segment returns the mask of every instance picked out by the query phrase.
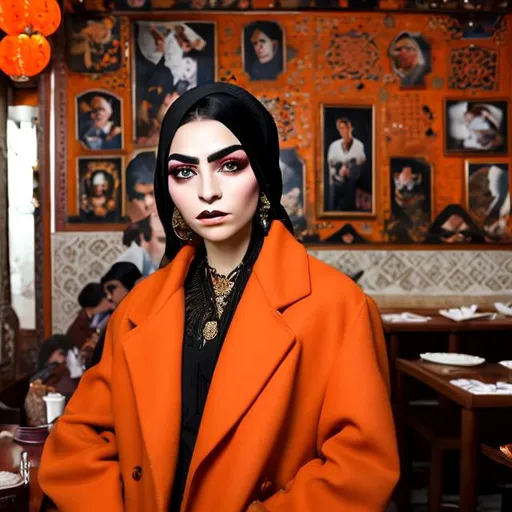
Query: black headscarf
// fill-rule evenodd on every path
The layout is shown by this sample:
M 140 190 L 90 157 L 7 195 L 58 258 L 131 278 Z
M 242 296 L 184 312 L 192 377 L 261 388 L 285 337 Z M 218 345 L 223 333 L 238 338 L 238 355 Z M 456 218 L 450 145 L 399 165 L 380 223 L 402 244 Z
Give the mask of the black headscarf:
M 230 104 L 230 108 L 226 108 L 214 119 L 225 125 L 239 140 L 247 154 L 261 191 L 266 195 L 271 205 L 269 221 L 280 220 L 292 234 L 293 232 L 292 224 L 281 202 L 283 184 L 279 164 L 279 139 L 276 125 L 270 113 L 255 97 L 245 90 L 235 85 L 220 82 L 197 87 L 188 91 L 177 99 L 168 110 L 163 120 L 160 135 L 155 176 L 155 195 L 158 212 L 167 237 L 165 254 L 169 260 L 173 259 L 183 243 L 176 236 L 172 228 L 172 217 L 174 205 L 168 189 L 168 157 L 171 144 L 175 134 L 183 121 L 199 102 L 208 96 L 213 95 L 226 99 Z

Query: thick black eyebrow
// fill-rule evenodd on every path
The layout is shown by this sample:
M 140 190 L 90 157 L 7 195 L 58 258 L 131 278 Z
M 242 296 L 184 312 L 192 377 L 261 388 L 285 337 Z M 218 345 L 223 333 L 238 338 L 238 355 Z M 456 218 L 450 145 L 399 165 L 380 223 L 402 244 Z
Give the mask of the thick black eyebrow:
M 207 158 L 207 162 L 209 163 L 214 162 L 238 150 L 242 149 L 244 148 L 240 145 L 234 145 L 227 147 L 209 155 Z
M 198 158 L 180 154 L 176 153 L 174 153 L 168 156 L 168 162 L 172 160 L 176 160 L 182 162 L 182 163 L 193 164 L 199 164 L 200 162 Z

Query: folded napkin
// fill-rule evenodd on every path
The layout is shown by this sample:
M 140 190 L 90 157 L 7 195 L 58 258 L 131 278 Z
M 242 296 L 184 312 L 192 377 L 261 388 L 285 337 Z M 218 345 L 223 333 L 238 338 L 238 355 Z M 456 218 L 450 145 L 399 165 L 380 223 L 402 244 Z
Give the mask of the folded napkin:
M 508 444 L 500 446 L 500 451 L 507 457 L 511 459 L 512 459 L 512 444 Z
M 489 383 L 485 383 L 475 379 L 455 379 L 450 381 L 450 383 L 467 391 L 473 394 L 484 395 L 491 394 L 512 395 L 512 384 L 510 383 L 497 381 L 495 384 Z
M 500 361 L 499 364 L 507 368 L 508 369 L 512 370 L 512 361 L 510 360 L 502 360 L 504 361 Z
M 494 304 L 496 310 L 501 314 L 502 314 L 506 316 L 512 316 L 512 308 L 510 303 L 505 304 L 505 303 L 498 302 Z
M 459 308 L 443 309 L 439 311 L 441 315 L 452 320 L 457 321 L 461 321 L 479 318 L 490 317 L 492 320 L 496 318 L 496 313 L 477 313 L 478 305 L 473 305 L 468 307 L 463 306 Z
M 432 319 L 431 317 L 419 315 L 407 312 L 404 312 L 399 314 L 382 314 L 381 317 L 384 321 L 393 323 L 412 322 L 426 322 Z

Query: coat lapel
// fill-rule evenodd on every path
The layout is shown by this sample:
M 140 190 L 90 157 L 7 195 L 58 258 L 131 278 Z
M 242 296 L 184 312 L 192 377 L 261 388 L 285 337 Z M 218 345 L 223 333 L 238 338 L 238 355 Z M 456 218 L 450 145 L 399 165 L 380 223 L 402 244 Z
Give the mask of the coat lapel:
M 178 454 L 181 417 L 181 382 L 182 346 L 184 327 L 184 294 L 183 283 L 194 253 L 193 248 L 186 248 L 180 252 L 170 266 L 161 272 L 167 273 L 167 277 L 159 290 L 156 286 L 143 298 L 146 304 L 135 305 L 129 313 L 130 319 L 136 326 L 127 333 L 123 340 L 123 346 L 132 381 L 142 433 L 156 488 L 156 498 L 159 510 L 165 510 L 170 494 Z M 148 303 L 151 304 L 148 314 L 144 313 Z
M 233 318 L 221 351 L 209 392 L 189 472 L 182 510 L 186 510 L 191 489 L 194 485 L 194 475 L 207 457 L 247 412 L 295 345 L 295 337 L 278 311 L 310 293 L 309 270 L 306 251 L 295 240 L 280 223 L 274 227 L 265 242 Z

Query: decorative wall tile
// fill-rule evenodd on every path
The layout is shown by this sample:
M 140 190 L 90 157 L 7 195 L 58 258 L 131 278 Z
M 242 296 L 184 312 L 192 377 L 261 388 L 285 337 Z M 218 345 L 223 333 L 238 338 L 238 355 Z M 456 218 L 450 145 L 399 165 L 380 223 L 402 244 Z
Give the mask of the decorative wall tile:
M 64 333 L 79 311 L 77 297 L 81 289 L 89 282 L 99 280 L 116 260 L 123 250 L 122 232 L 80 232 L 68 233 L 61 232 L 52 234 L 52 327 L 54 333 Z
M 418 306 L 435 307 L 465 303 L 489 304 L 512 294 L 512 251 L 445 251 L 326 250 L 309 252 L 328 264 L 349 274 L 353 274 L 361 270 L 365 272 L 359 284 L 383 306 L 410 307 Z M 77 294 L 87 282 L 99 280 L 123 250 L 121 232 L 92 232 L 68 233 L 60 232 L 52 236 L 53 264 L 53 312 L 53 332 L 65 332 L 78 311 Z

